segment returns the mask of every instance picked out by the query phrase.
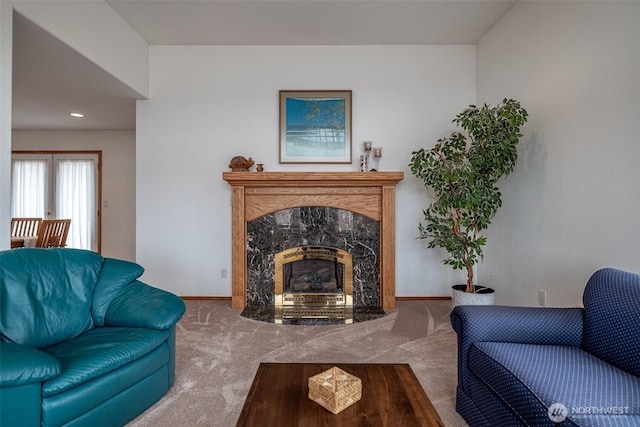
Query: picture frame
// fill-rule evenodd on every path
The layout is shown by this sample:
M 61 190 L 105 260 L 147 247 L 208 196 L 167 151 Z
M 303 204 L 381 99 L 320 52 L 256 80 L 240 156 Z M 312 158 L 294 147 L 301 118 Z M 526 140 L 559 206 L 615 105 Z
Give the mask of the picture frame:
M 352 163 L 351 120 L 352 106 L 351 102 L 352 90 L 306 90 L 302 91 L 282 90 L 279 93 L 279 116 L 280 120 L 279 141 L 279 163 L 306 163 L 327 164 Z

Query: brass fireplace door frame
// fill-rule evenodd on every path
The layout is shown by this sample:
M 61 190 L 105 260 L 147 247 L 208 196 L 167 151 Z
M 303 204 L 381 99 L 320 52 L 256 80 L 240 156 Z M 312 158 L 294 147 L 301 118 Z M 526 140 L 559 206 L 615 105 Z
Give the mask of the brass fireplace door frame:
M 351 254 L 341 249 L 316 246 L 302 246 L 289 249 L 275 254 L 275 265 L 274 272 L 275 290 L 274 294 L 275 300 L 275 307 L 296 306 L 339 307 L 353 308 L 353 263 Z M 284 293 L 283 272 L 283 266 L 289 263 L 306 259 L 322 259 L 340 263 L 344 268 L 343 282 L 344 286 L 344 293 L 323 293 L 319 292 L 307 293 Z

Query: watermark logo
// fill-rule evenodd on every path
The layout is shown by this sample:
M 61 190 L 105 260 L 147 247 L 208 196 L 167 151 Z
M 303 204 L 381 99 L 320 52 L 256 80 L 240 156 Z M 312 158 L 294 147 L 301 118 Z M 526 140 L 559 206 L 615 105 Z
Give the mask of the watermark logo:
M 581 418 L 596 416 L 625 416 L 630 414 L 633 412 L 633 408 L 626 406 L 609 406 L 605 405 L 595 406 L 574 406 L 570 407 L 570 410 L 564 405 L 560 403 L 553 403 L 548 409 L 548 415 L 551 421 L 555 423 L 561 423 L 570 416 L 573 418 Z
M 563 404 L 559 403 L 553 403 L 548 409 L 548 415 L 551 421 L 555 423 L 559 423 L 564 421 L 567 418 L 568 412 L 567 408 Z

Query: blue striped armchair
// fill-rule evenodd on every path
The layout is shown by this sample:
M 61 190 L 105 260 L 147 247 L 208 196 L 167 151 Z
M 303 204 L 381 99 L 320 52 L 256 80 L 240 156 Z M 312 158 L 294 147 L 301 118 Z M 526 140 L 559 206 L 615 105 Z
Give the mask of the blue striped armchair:
M 640 426 L 640 275 L 610 268 L 595 272 L 587 283 L 583 296 L 584 308 L 509 307 L 505 306 L 458 306 L 451 312 L 451 321 L 458 338 L 458 383 L 456 397 L 456 409 L 471 426 Z

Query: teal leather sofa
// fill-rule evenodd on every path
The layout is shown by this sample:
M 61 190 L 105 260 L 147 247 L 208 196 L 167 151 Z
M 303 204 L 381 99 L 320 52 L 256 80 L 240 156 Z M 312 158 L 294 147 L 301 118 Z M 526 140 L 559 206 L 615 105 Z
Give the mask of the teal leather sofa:
M 144 269 L 135 263 L 103 257 L 95 252 L 63 248 L 47 249 L 26 248 L 0 252 L 0 427 L 57 426 L 121 426 L 137 416 L 166 394 L 174 382 L 175 366 L 175 326 L 185 311 L 184 301 L 174 295 L 138 281 Z

